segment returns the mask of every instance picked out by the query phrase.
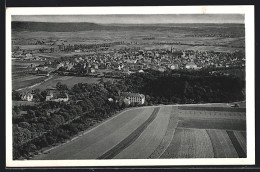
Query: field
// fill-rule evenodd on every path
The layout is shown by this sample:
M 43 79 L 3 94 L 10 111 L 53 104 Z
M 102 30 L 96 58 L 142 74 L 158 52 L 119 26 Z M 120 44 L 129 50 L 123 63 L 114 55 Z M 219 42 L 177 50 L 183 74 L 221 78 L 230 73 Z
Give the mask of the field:
M 70 88 L 72 88 L 75 84 L 80 83 L 84 83 L 93 84 L 98 83 L 100 82 L 100 78 L 96 77 L 87 77 L 89 76 L 84 77 L 70 76 L 58 76 L 56 75 L 51 77 L 32 75 L 24 73 L 20 73 L 18 74 L 13 74 L 12 81 L 12 89 L 14 90 L 21 89 L 26 87 L 33 86 L 33 88 L 33 89 L 37 89 L 44 90 L 50 88 L 54 88 L 58 82 L 65 84 Z M 116 80 L 112 78 L 104 78 L 104 80 L 105 82 L 109 80 Z M 34 86 L 33 85 L 35 84 L 38 84 Z
M 48 78 L 44 76 L 29 75 L 25 75 L 27 76 L 20 76 L 19 78 L 15 79 L 12 80 L 12 89 L 15 90 L 23 88 L 34 85 L 35 84 L 40 83 L 40 82 L 45 80 L 46 79 Z
M 135 42 L 139 44 L 123 45 L 129 47 L 137 46 L 144 49 L 161 48 L 168 48 L 172 47 L 177 49 L 209 51 L 217 51 L 230 52 L 236 50 L 244 50 L 245 43 L 244 34 L 244 25 L 224 25 L 226 24 L 219 25 L 199 24 L 201 25 L 178 24 L 174 25 L 168 24 L 170 25 L 146 25 L 142 26 L 138 25 L 119 25 L 113 26 L 109 25 L 97 26 L 93 29 L 88 29 L 87 25 L 85 29 L 81 30 L 77 28 L 72 29 L 73 26 L 69 25 L 65 27 L 67 30 L 58 32 L 57 27 L 53 30 L 45 31 L 40 28 L 37 29 L 27 28 L 31 31 L 21 31 L 17 30 L 12 33 L 12 38 L 15 42 L 14 46 L 19 46 L 21 50 L 29 50 L 41 47 L 49 48 L 49 45 L 26 45 L 29 40 L 33 42 L 36 40 L 40 40 L 47 41 L 51 39 L 59 39 L 66 40 L 65 44 L 88 44 L 103 43 L 108 41 L 115 42 L 120 41 Z M 232 36 L 217 37 L 218 34 L 234 35 Z M 143 38 L 151 37 L 151 35 L 155 38 L 152 40 L 146 40 Z M 66 52 L 60 52 L 57 56 L 61 56 L 66 55 Z M 113 49 L 122 47 L 121 45 L 113 47 Z M 208 38 L 209 34 L 214 34 Z M 167 44 L 161 45 L 162 42 Z M 174 43 L 171 45 L 167 43 Z M 76 52 L 71 54 L 77 54 Z
M 16 60 L 12 60 L 12 74 L 14 75 L 16 75 L 12 77 L 12 79 L 19 74 L 23 75 L 24 74 L 26 73 L 23 73 L 31 70 L 30 66 L 33 64 L 37 66 L 37 65 L 44 64 L 44 61 L 26 61 Z
M 42 90 L 55 87 L 58 82 L 63 83 L 61 84 L 66 84 L 69 88 L 73 87 L 75 84 L 80 83 L 88 83 L 90 84 L 95 83 L 99 83 L 100 78 L 92 77 L 84 77 L 68 76 L 54 76 L 53 78 L 43 83 L 38 86 L 34 87 Z
M 37 103 L 30 101 L 12 101 L 12 107 L 22 105 L 34 105 Z
M 88 130 L 70 141 L 50 150 L 45 151 L 44 153 L 33 158 L 38 160 L 86 159 L 137 159 L 178 158 L 243 158 L 247 156 L 246 131 L 246 125 L 245 108 L 231 108 L 224 104 L 213 104 L 211 105 L 183 106 L 179 105 L 173 106 L 169 105 L 165 106 L 142 107 L 126 110 L 105 122 L 90 130 Z
M 41 61 L 28 61 L 12 60 L 12 89 L 15 90 L 31 86 L 42 81 L 46 79 L 48 77 L 42 76 L 38 76 L 29 74 L 30 71 L 31 73 L 32 68 L 29 67 L 33 64 L 36 65 L 42 64 L 45 62 Z

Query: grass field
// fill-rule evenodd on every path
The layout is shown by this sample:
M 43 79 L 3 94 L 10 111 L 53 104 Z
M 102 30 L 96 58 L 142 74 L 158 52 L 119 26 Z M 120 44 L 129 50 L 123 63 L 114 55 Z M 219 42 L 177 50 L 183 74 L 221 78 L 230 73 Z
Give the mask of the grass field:
M 12 101 L 12 107 L 22 105 L 35 105 L 35 102 L 30 101 L 32 102 L 28 101 Z
M 47 78 L 46 77 L 40 76 L 30 75 L 29 72 L 31 72 L 32 68 L 28 67 L 32 64 L 39 65 L 45 63 L 42 61 L 28 61 L 12 60 L 12 89 L 14 89 L 14 90 L 30 86 L 40 82 Z
M 136 159 L 179 158 L 242 158 L 247 156 L 246 135 L 246 127 L 245 112 L 240 110 L 233 110 L 237 108 L 220 107 L 218 103 L 216 107 L 212 103 L 211 108 L 207 105 L 206 107 L 201 106 L 193 111 L 194 107 L 184 106 L 173 106 L 145 107 L 130 109 L 101 124 L 79 137 L 52 150 L 47 154 L 38 155 L 33 159 L 42 159 L 46 160 L 63 159 Z
M 24 88 L 35 84 L 45 80 L 48 77 L 43 76 L 27 75 L 22 77 L 20 77 L 12 80 L 12 89 L 15 90 L 22 88 Z
M 68 76 L 54 76 L 54 77 L 46 82 L 43 83 L 36 87 L 34 88 L 43 89 L 41 90 L 55 87 L 58 82 L 62 82 L 60 83 L 65 84 L 70 88 L 73 87 L 75 84 L 80 83 L 88 83 L 90 84 L 95 83 L 99 83 L 99 79 L 101 78 L 89 77 L 84 77 Z

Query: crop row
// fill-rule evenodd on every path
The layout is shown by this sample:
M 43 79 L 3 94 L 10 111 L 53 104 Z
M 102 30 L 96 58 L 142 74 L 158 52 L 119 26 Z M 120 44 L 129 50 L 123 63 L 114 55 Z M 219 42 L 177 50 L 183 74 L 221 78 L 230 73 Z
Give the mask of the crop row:
M 149 118 L 141 125 L 128 136 L 123 140 L 111 149 L 99 157 L 97 158 L 100 159 L 111 159 L 117 155 L 123 150 L 133 143 L 141 134 L 147 127 L 156 117 L 158 113 L 160 108 L 158 107 L 156 107 Z
M 229 136 L 225 130 L 207 130 L 208 135 L 209 135 L 213 146 L 214 156 L 216 158 L 237 158 L 239 157 L 235 148 Z
M 222 119 L 241 119 L 246 120 L 246 113 L 244 112 L 228 112 L 210 111 L 201 111 L 183 110 L 179 110 L 179 117 L 184 118 L 206 118 L 215 119 L 213 118 Z
M 200 111 L 218 111 L 223 112 L 221 111 L 228 112 L 246 112 L 246 108 L 238 108 L 222 107 L 215 107 L 199 106 L 179 106 L 180 111 L 181 110 L 185 110 Z
M 185 118 L 187 119 L 181 120 L 179 121 L 178 126 L 179 127 L 185 128 L 210 129 L 217 129 L 230 130 L 234 130 L 245 131 L 246 129 L 246 122 L 245 120 L 231 119 L 193 119 L 188 118 L 190 119 Z
M 154 151 L 148 158 L 159 158 L 164 152 L 170 144 L 172 140 L 174 135 L 175 129 L 177 127 L 178 121 L 178 111 L 177 107 L 174 107 L 173 105 L 171 115 L 169 121 L 167 128 L 167 129 L 163 138 L 161 142 L 157 148 Z
M 148 157 L 157 148 L 164 136 L 166 132 L 168 124 L 169 124 L 169 120 L 171 113 L 172 108 L 168 106 L 164 106 L 166 107 L 161 107 L 159 112 L 157 116 L 142 133 L 136 140 L 135 142 L 125 149 L 116 156 L 113 158 L 117 159 L 121 158 L 132 159 L 136 159 L 136 158 L 140 159 L 144 159 Z
M 241 142 L 239 142 L 237 137 L 236 136 L 233 131 L 227 131 L 227 133 L 237 153 L 240 159 L 241 158 L 246 158 L 246 153 L 242 147 L 241 144 Z

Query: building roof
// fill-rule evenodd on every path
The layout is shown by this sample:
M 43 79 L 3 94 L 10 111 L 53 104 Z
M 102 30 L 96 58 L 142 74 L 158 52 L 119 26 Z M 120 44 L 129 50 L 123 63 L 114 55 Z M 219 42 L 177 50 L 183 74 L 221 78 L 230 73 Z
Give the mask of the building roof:
M 47 92 L 47 96 L 49 96 L 53 95 L 53 99 L 62 98 L 67 98 L 68 96 L 68 94 L 63 92 L 57 91 L 59 90 L 52 89 L 48 89 Z
M 29 92 L 24 92 L 20 95 L 22 96 L 26 96 L 26 97 L 30 96 L 34 96 Z
M 53 98 L 55 99 L 60 98 L 68 98 L 68 95 L 65 93 L 55 93 Z
M 194 62 L 190 62 L 185 65 L 187 66 L 197 66 Z

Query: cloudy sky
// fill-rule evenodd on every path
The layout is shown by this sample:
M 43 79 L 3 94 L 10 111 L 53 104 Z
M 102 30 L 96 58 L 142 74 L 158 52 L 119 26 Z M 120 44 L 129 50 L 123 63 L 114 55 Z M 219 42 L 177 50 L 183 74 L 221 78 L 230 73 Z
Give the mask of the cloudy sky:
M 244 23 L 244 15 L 238 14 L 171 14 L 149 15 L 141 15 L 136 15 L 18 15 L 12 16 L 12 21 L 23 21 L 46 22 L 87 22 L 105 24 L 115 23 L 122 24 L 153 24 L 158 23 L 156 24 L 171 23 Z

